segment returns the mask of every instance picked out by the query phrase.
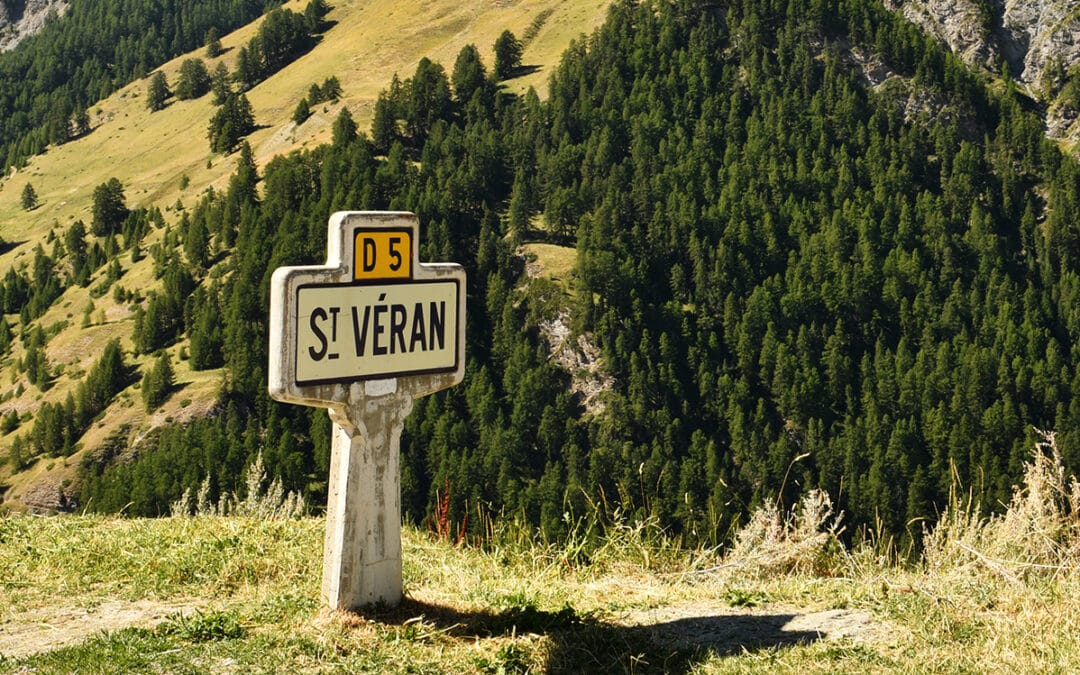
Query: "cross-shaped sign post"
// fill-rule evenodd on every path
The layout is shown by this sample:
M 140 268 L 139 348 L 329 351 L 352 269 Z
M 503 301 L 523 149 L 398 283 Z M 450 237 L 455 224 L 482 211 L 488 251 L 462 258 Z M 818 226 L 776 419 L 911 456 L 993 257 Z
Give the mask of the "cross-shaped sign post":
M 333 609 L 352 609 L 376 603 L 398 604 L 402 597 L 399 452 L 401 432 L 415 398 L 458 384 L 464 376 L 465 272 L 459 264 L 419 262 L 418 220 L 411 212 L 336 212 L 329 220 L 326 265 L 276 268 L 271 280 L 269 366 L 269 393 L 279 401 L 328 408 L 333 425 L 322 590 L 326 603 Z

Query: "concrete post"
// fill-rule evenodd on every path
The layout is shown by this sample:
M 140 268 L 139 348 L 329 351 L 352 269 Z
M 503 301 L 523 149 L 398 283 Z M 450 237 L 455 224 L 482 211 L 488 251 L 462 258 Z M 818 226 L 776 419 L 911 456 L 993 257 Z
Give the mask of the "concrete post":
M 333 424 L 322 593 L 331 609 L 352 610 L 374 604 L 397 605 L 403 598 L 399 453 L 402 428 L 415 399 L 462 382 L 465 365 L 466 274 L 459 264 L 419 262 L 419 227 L 414 214 L 390 212 L 337 212 L 328 223 L 326 265 L 277 268 L 271 278 L 268 393 L 277 401 L 328 408 Z
M 402 598 L 402 561 L 400 531 L 400 438 L 405 419 L 413 407 L 413 397 L 405 392 L 397 392 L 395 380 L 366 382 L 368 394 L 356 406 L 329 409 L 333 425 L 322 586 L 322 595 L 330 608 L 348 611 L 379 603 L 396 606 Z

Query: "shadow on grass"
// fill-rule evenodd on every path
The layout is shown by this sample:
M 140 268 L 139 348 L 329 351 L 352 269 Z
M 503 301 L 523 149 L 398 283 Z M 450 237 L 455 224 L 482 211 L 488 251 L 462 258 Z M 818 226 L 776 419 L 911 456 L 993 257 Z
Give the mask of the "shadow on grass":
M 496 611 L 464 612 L 406 598 L 398 608 L 364 611 L 365 618 L 387 625 L 403 625 L 419 617 L 439 628 L 442 633 L 454 639 L 473 641 L 484 638 L 532 634 L 545 635 L 554 642 L 544 671 L 548 673 L 578 673 L 583 672 L 686 673 L 710 657 L 734 655 L 815 642 L 825 636 L 816 632 L 783 630 L 796 615 L 790 614 L 719 615 L 683 618 L 646 625 L 624 626 L 579 613 L 569 606 L 557 611 L 540 610 L 531 604 L 519 605 Z
M 529 64 L 527 65 L 520 65 L 513 69 L 502 81 L 506 81 L 533 74 L 541 70 L 543 66 L 535 64 Z
M 8 241 L 0 239 L 0 255 L 3 255 L 28 242 L 28 240 Z M 40 208 L 40 204 L 34 208 Z

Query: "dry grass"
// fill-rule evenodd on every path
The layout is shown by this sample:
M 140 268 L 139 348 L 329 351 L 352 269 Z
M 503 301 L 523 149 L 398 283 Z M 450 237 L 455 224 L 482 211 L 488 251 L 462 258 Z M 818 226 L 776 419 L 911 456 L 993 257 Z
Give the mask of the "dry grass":
M 843 531 L 840 514 L 834 514 L 831 501 L 826 493 L 812 489 L 803 497 L 794 511 L 785 516 L 776 505 L 771 503 L 755 511 L 737 535 L 728 557 L 728 566 L 737 570 L 741 576 L 757 579 L 786 575 L 832 576 L 844 567 L 840 564 L 846 555 L 839 538 Z
M 1080 569 L 1080 485 L 1074 477 L 1066 477 L 1053 432 L 1044 434 L 1033 450 L 1031 460 L 1026 464 L 1023 483 L 1015 488 L 1011 501 L 1003 514 L 986 517 L 979 516 L 981 509 L 970 497 L 962 501 L 955 493 L 938 526 L 926 534 L 924 560 L 929 569 L 942 571 L 949 570 L 967 575 L 990 572 L 1015 583 L 1046 576 L 1076 576 Z
M 6 630 L 20 630 L 74 607 L 119 609 L 117 604 L 197 607 L 154 628 L 132 627 L 85 639 L 75 646 L 0 663 L 0 672 L 68 672 L 75 670 L 122 672 L 212 670 L 326 672 L 693 672 L 698 673 L 1069 672 L 1080 662 L 1080 577 L 1076 574 L 1073 480 L 1066 480 L 1051 441 L 1039 448 L 1006 514 L 979 519 L 963 504 L 926 538 L 927 558 L 921 564 L 899 564 L 869 547 L 847 551 L 838 545 L 839 521 L 825 495 L 811 493 L 788 514 L 769 505 L 751 518 L 729 551 L 683 550 L 654 523 L 614 522 L 603 535 L 582 521 L 562 543 L 536 544 L 530 530 L 511 521 L 488 522 L 490 540 L 485 546 L 454 546 L 407 527 L 403 534 L 406 600 L 401 607 L 353 613 L 319 610 L 318 590 L 322 521 L 205 517 L 147 520 L 89 517 L 0 519 L 0 617 Z

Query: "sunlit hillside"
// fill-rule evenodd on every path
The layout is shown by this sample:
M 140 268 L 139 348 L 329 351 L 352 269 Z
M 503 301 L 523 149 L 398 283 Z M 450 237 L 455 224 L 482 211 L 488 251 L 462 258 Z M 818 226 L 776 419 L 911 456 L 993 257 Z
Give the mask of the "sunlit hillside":
M 522 92 L 532 85 L 544 96 L 549 70 L 572 38 L 593 30 L 604 19 L 606 0 L 491 2 L 397 2 L 389 0 L 336 0 L 327 18 L 331 25 L 311 51 L 248 92 L 258 130 L 248 137 L 258 165 L 298 148 L 312 147 L 329 140 L 331 125 L 343 106 L 351 111 L 362 130 L 368 128 L 375 99 L 395 73 L 409 78 L 422 56 L 440 62 L 449 71 L 459 50 L 466 44 L 476 44 L 491 69 L 493 42 L 504 29 L 512 30 L 525 44 L 522 62 L 526 73 L 505 83 L 509 91 Z M 235 167 L 235 157 L 211 154 L 207 138 L 208 121 L 215 110 L 208 96 L 182 102 L 171 97 L 164 111 L 149 112 L 145 97 L 149 77 L 130 84 L 90 109 L 92 133 L 31 159 L 27 166 L 0 179 L 0 235 L 9 245 L 0 256 L 0 276 L 10 268 L 30 265 L 37 244 L 51 252 L 53 235 L 60 236 L 77 218 L 90 223 L 93 189 L 114 176 L 123 184 L 128 207 L 160 207 L 168 224 L 176 223 L 178 205 L 191 205 L 207 188 L 223 188 Z M 15 367 L 24 354 L 18 340 L 10 356 L 0 364 L 0 415 L 16 409 L 25 430 L 42 402 L 63 402 L 79 377 L 94 363 L 106 342 L 118 336 L 129 350 L 134 304 L 116 302 L 111 293 L 95 298 L 90 293 L 105 270 L 99 270 L 87 288 L 71 287 L 38 322 L 51 336 L 45 353 L 51 365 L 63 371 L 45 393 L 28 383 Z M 170 348 L 177 371 L 178 392 L 155 415 L 144 414 L 136 391 L 123 392 L 82 440 L 82 452 L 67 458 L 39 462 L 12 480 L 9 466 L 0 467 L 0 480 L 11 484 L 4 501 L 17 503 L 31 489 L 54 495 L 60 482 L 71 477 L 82 455 L 116 433 L 134 440 L 152 425 L 204 413 L 220 389 L 221 371 L 191 372 L 179 357 L 183 343 Z M 181 61 L 194 55 L 204 59 L 211 71 L 220 59 L 232 70 L 237 53 L 258 29 L 258 22 L 223 37 L 224 54 L 211 60 L 201 51 L 175 59 L 161 68 L 170 84 L 176 81 Z M 311 118 L 298 127 L 290 118 L 310 86 L 333 76 L 342 83 L 341 101 L 313 106 Z M 124 254 L 121 287 L 143 293 L 155 286 L 150 255 L 136 262 Z M 29 212 L 22 209 L 20 195 L 28 182 L 35 188 L 40 204 Z M 163 234 L 158 229 L 146 237 L 143 248 L 150 248 Z M 0 437 L 0 454 L 5 454 L 14 434 Z M 304 3 L 291 1 L 284 6 L 301 12 Z M 17 326 L 18 316 L 9 316 L 9 323 Z

